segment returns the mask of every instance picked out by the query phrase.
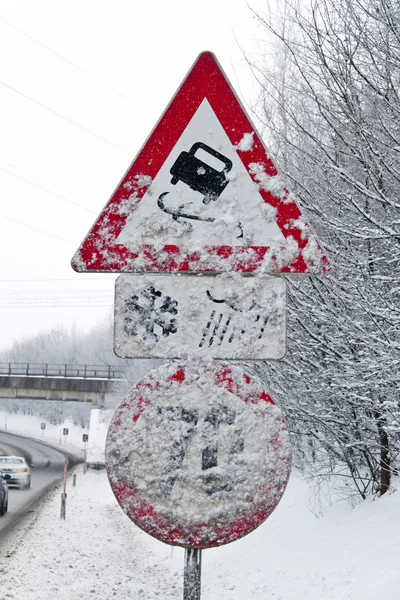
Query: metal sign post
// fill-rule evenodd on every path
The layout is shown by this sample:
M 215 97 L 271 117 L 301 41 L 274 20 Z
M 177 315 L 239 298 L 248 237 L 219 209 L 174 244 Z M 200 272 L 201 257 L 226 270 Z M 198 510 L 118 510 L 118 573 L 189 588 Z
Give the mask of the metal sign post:
M 201 570 L 202 550 L 195 548 L 185 548 L 184 582 L 183 600 L 200 600 L 201 596 Z

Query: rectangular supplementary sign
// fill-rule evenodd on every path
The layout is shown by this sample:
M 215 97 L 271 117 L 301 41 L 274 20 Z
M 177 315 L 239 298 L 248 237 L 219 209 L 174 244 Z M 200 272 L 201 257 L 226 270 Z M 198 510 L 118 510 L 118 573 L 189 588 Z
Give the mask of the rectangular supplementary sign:
M 189 357 L 227 359 L 283 359 L 286 347 L 286 283 L 282 278 L 263 275 L 255 277 L 239 277 L 235 275 L 202 276 L 170 275 L 132 275 L 120 275 L 116 281 L 114 335 L 114 351 L 120 358 L 182 358 Z

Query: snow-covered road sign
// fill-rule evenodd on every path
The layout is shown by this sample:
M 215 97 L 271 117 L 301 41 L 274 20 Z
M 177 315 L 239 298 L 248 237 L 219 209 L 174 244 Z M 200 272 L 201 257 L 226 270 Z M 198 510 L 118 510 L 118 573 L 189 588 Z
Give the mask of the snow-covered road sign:
M 281 278 L 269 276 L 247 277 L 235 275 L 206 276 L 166 275 L 130 275 L 120 275 L 116 282 L 114 332 L 114 351 L 120 358 L 180 358 L 188 356 L 234 359 L 283 359 L 286 347 L 286 282 Z
M 106 446 L 106 467 L 111 487 L 119 503 L 128 517 L 149 534 L 168 544 L 194 548 L 208 548 L 234 541 L 250 532 L 264 521 L 277 505 L 285 489 L 290 473 L 291 454 L 288 434 L 280 411 L 258 381 L 249 377 L 240 369 L 211 361 L 206 363 L 196 361 L 182 365 L 170 364 L 155 370 L 134 386 L 115 412 L 108 432 Z
M 205 51 L 200 55 L 156 126 L 72 260 L 72 266 L 76 271 L 157 272 L 179 271 L 193 273 L 203 272 L 218 273 L 230 271 L 246 272 L 319 274 L 330 270 L 329 262 L 314 235 L 304 220 L 292 194 L 286 189 L 260 138 L 213 54 Z

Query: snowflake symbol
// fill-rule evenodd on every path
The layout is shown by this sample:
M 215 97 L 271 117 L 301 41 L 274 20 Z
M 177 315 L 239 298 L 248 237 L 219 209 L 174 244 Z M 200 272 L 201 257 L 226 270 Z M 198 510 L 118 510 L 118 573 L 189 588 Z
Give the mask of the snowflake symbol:
M 127 334 L 145 340 L 159 341 L 161 335 L 165 337 L 177 332 L 176 319 L 172 316 L 178 314 L 178 302 L 169 296 L 162 296 L 162 292 L 151 286 L 137 295 L 133 295 L 125 302 L 126 314 L 124 321 L 124 329 Z

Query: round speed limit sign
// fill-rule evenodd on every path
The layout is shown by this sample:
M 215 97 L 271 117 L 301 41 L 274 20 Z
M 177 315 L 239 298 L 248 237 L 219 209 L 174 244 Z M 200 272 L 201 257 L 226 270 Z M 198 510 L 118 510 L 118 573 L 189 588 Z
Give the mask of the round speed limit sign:
M 112 489 L 123 510 L 140 528 L 163 542 L 184 547 L 207 548 L 231 542 L 247 534 L 263 522 L 277 505 L 285 489 L 290 472 L 291 456 L 289 437 L 280 410 L 258 382 L 244 374 L 241 369 L 215 362 L 199 363 L 190 362 L 184 365 L 170 364 L 152 372 L 133 387 L 115 413 L 108 432 L 106 447 L 107 472 Z

